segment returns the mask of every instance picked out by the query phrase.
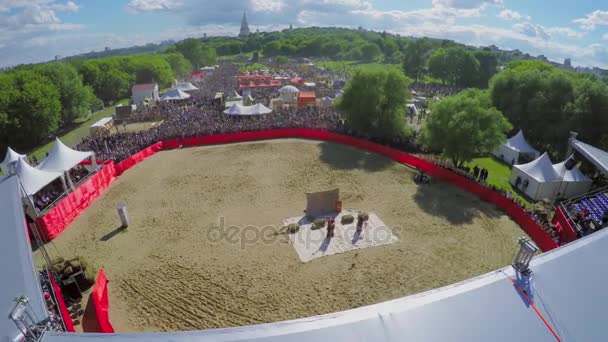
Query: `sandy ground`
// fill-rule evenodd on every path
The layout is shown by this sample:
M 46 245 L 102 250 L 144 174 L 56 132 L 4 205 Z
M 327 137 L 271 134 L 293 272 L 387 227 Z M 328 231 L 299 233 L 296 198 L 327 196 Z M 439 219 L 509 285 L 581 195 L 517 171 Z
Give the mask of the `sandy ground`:
M 388 300 L 457 282 L 507 265 L 515 254 L 517 237 L 523 234 L 517 225 L 493 207 L 454 187 L 440 182 L 418 188 L 412 181 L 413 171 L 382 157 L 335 144 L 292 140 L 186 149 L 159 153 L 128 171 L 54 242 L 56 249 L 65 256 L 86 256 L 95 267 L 104 267 L 110 280 L 110 317 L 118 332 L 176 331 L 237 326 L 292 319 L 343 310 Z M 285 235 L 275 235 L 282 219 L 300 214 L 305 206 L 305 192 L 333 189 L 340 187 L 344 207 L 376 212 L 399 239 L 400 243 L 350 252 L 301 263 Z M 132 222 L 129 228 L 121 231 L 115 207 L 120 201 L 127 204 Z

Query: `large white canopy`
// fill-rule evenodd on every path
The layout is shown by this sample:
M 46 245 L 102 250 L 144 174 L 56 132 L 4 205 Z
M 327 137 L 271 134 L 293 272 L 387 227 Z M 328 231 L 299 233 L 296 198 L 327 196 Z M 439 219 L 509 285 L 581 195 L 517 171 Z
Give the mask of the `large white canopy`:
M 9 173 L 8 165 L 17 161 L 22 157 L 25 157 L 25 155 L 20 154 L 16 152 L 9 147 L 7 150 L 4 160 L 0 163 L 0 170 L 6 175 L 10 174 Z
M 553 200 L 558 193 L 560 176 L 556 171 L 547 153 L 546 152 L 535 160 L 529 163 L 520 165 L 514 165 L 511 173 L 510 183 L 518 188 L 528 196 L 534 200 L 541 200 L 546 199 Z
M 44 171 L 50 171 L 65 172 L 71 169 L 83 161 L 93 156 L 93 152 L 83 152 L 72 149 L 63 144 L 57 137 L 55 143 L 51 151 L 44 161 L 43 160 L 37 168 Z
M 43 298 L 37 273 L 35 271 L 32 254 L 27 236 L 18 180 L 16 176 L 0 178 L 0 217 L 2 217 L 2 224 L 0 228 L 0 273 L 2 277 L 0 288 L 0 337 L 0 341 L 20 341 L 21 333 L 13 321 L 9 318 L 9 314 L 15 306 L 15 299 L 21 296 L 29 298 L 28 310 L 33 313 L 36 323 L 43 321 L 48 318 L 47 308 Z
M 188 99 L 192 96 L 190 94 L 186 93 L 180 89 L 171 89 L 164 93 L 160 99 L 161 101 L 182 100 Z
M 299 93 L 300 91 L 299 89 L 293 86 L 289 85 L 287 86 L 285 86 L 279 89 L 279 93 Z
M 602 150 L 582 142 L 575 139 L 570 142 L 572 147 L 587 159 L 591 162 L 603 173 L 608 176 L 608 153 Z
M 517 164 L 519 159 L 520 155 L 529 155 L 533 158 L 540 156 L 540 152 L 531 146 L 526 140 L 521 129 L 516 135 L 510 138 L 497 149 L 494 153 L 495 156 L 501 159 L 510 164 Z
M 26 196 L 33 195 L 49 184 L 63 175 L 62 171 L 46 171 L 31 166 L 21 157 L 17 163 L 16 171 Z
M 571 198 L 583 195 L 589 192 L 592 186 L 592 179 L 584 174 L 576 167 L 571 170 L 566 169 L 566 161 L 553 165 L 556 172 L 561 178 L 560 193 L 561 197 L 566 198 Z
M 198 90 L 198 88 L 191 83 L 189 82 L 178 83 L 177 89 L 184 91 L 191 91 Z
M 245 106 L 235 103 L 223 112 L 228 115 L 243 116 L 250 116 L 270 114 L 272 110 L 259 103 L 251 106 Z

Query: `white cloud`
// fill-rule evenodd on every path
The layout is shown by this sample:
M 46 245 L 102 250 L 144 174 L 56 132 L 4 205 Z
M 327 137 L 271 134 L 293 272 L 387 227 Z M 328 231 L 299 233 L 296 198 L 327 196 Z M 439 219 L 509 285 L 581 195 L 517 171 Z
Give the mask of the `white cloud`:
M 584 17 L 586 18 L 581 18 L 573 20 L 574 23 L 580 24 L 581 28 L 589 31 L 595 29 L 596 26 L 604 25 L 608 25 L 608 11 L 597 10 Z
M 526 22 L 527 23 L 519 23 L 514 25 L 513 28 L 515 31 L 531 37 L 537 37 L 544 40 L 548 40 L 550 37 L 542 26 Z
M 586 35 L 585 34 L 584 32 L 577 31 L 571 28 L 567 27 L 551 27 L 549 28 L 545 28 L 545 31 L 552 36 L 558 35 L 570 38 L 582 38 Z
M 604 40 L 608 40 L 608 33 L 607 33 L 603 35 L 602 38 Z
M 531 18 L 532 17 L 523 15 L 516 11 L 508 9 L 504 9 L 496 16 L 502 19 L 515 21 L 526 20 L 531 20 Z
M 180 8 L 184 5 L 181 0 L 130 0 L 127 6 L 132 10 L 136 12 L 142 12 L 165 11 L 172 11 Z
M 502 0 L 433 0 L 432 2 L 433 6 L 442 6 L 452 8 L 467 9 L 471 9 L 483 7 L 489 5 L 502 5 Z

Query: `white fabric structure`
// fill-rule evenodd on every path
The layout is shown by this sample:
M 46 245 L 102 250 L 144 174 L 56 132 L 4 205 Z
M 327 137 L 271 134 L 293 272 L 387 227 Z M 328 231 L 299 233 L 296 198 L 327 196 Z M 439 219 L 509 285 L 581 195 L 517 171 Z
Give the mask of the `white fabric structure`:
M 516 135 L 510 138 L 504 143 L 493 153 L 497 158 L 501 159 L 511 165 L 519 164 L 519 158 L 523 155 L 527 156 L 531 159 L 535 159 L 540 156 L 540 152 L 532 147 L 525 139 L 522 129 Z
M 602 150 L 577 140 L 573 139 L 570 143 L 573 149 L 574 149 L 591 162 L 600 170 L 603 174 L 608 176 L 608 153 Z
M 9 165 L 13 163 L 15 163 L 21 158 L 27 156 L 18 153 L 13 150 L 9 147 L 7 150 L 4 160 L 0 163 L 0 169 L 4 175 L 8 175 L 9 173 Z
M 155 103 L 159 100 L 159 85 L 155 83 L 149 84 L 140 84 L 132 86 L 132 102 L 137 105 L 143 104 L 147 99 Z
M 300 91 L 299 89 L 293 86 L 289 85 L 288 85 L 279 89 L 279 93 L 299 93 Z
M 164 341 L 185 342 L 253 341 L 260 342 L 284 342 L 326 341 L 341 342 L 364 341 L 399 341 L 435 342 L 454 341 L 483 342 L 505 342 L 520 341 L 553 342 L 557 341 L 542 319 L 552 328 L 562 341 L 607 341 L 608 337 L 604 314 L 608 301 L 605 285 L 608 281 L 608 272 L 604 271 L 608 253 L 608 230 L 604 229 L 553 251 L 534 257 L 530 266 L 533 273 L 527 284 L 518 278 L 511 267 L 506 268 L 442 288 L 411 296 L 351 310 L 296 320 L 243 327 L 184 332 L 129 334 L 82 334 L 46 333 L 42 342 L 131 342 L 135 341 L 158 342 Z M 528 298 L 535 306 L 539 314 L 520 293 L 517 288 L 525 289 Z
M 192 96 L 191 95 L 185 92 L 180 89 L 171 89 L 164 93 L 160 99 L 160 101 L 184 100 L 188 99 Z
M 191 83 L 189 82 L 182 82 L 184 83 L 180 83 L 177 85 L 177 89 L 187 92 L 187 91 L 191 91 L 198 90 L 198 88 Z
M 520 165 L 515 165 L 512 170 L 510 183 L 525 193 L 529 197 L 534 200 L 553 199 L 557 195 L 560 179 L 560 177 L 554 168 L 552 163 L 547 153 L 545 153 L 535 160 L 529 163 Z
M 0 341 L 16 341 L 21 340 L 22 334 L 13 321 L 9 317 L 9 313 L 15 308 L 15 299 L 22 296 L 28 297 L 29 303 L 27 307 L 34 317 L 35 323 L 42 322 L 48 318 L 48 312 L 43 298 L 39 280 L 34 265 L 30 244 L 27 236 L 18 180 L 15 176 L 0 179 L 0 217 L 2 217 L 2 226 L 0 230 L 0 252 L 2 256 L 0 263 L 0 272 L 3 276 L 0 287 L 0 311 L 2 315 L 0 319 Z
M 234 94 L 232 98 L 237 99 L 241 99 L 243 98 L 235 89 Z
M 408 113 L 405 114 L 407 115 L 419 116 L 419 111 L 417 107 L 414 103 L 408 103 L 407 105 L 406 103 L 407 110 L 408 108 Z
M 300 90 L 293 86 L 289 85 L 283 87 L 279 89 L 280 96 L 283 102 L 286 103 L 296 103 L 298 99 L 298 95 L 300 92 Z
M 262 115 L 271 114 L 272 110 L 259 103 L 251 106 L 245 106 L 235 103 L 223 112 L 228 115 L 243 116 L 249 116 Z
M 583 195 L 589 192 L 592 186 L 592 179 L 583 174 L 576 166 L 571 170 L 566 170 L 566 161 L 553 165 L 556 172 L 560 178 L 560 184 L 559 189 L 560 196 L 567 199 Z
M 324 107 L 331 107 L 333 104 L 333 99 L 327 96 L 320 99 L 320 105 Z
M 44 171 L 66 172 L 76 166 L 81 162 L 93 156 L 93 152 L 83 152 L 72 149 L 63 144 L 57 137 L 55 143 L 51 151 L 44 161 L 43 160 L 37 168 Z
M 43 188 L 57 179 L 62 177 L 63 173 L 60 171 L 47 171 L 35 168 L 26 163 L 24 159 L 20 158 L 16 165 L 16 172 L 26 196 L 30 196 L 35 194 Z

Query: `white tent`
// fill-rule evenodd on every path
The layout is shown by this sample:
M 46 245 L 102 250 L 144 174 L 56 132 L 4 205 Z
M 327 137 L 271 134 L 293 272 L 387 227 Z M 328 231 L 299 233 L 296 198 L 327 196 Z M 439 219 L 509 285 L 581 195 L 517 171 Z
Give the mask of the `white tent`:
M 243 98 L 235 89 L 234 94 L 235 95 L 231 98 L 237 99 L 241 99 Z
M 72 149 L 63 144 L 57 137 L 55 143 L 51 151 L 44 161 L 43 160 L 37 168 L 44 171 L 51 171 L 64 172 L 68 171 L 83 161 L 93 156 L 93 152 L 83 152 Z
M 20 158 L 16 165 L 16 173 L 20 181 L 26 196 L 33 195 L 55 180 L 62 177 L 63 173 L 60 171 L 46 171 L 33 167 L 26 163 L 24 159 Z
M 530 163 L 518 165 L 514 165 L 510 179 L 510 183 L 525 193 L 530 199 L 539 200 L 548 199 L 553 200 L 557 193 L 559 185 L 560 177 L 555 170 L 551 161 L 547 153 L 544 154 Z
M 495 156 L 512 165 L 519 163 L 520 156 L 526 156 L 532 159 L 538 158 L 540 156 L 540 152 L 532 147 L 526 140 L 521 129 L 516 135 L 510 138 L 497 149 L 494 153 Z
M 38 276 L 35 270 L 31 249 L 26 231 L 25 223 L 18 181 L 17 177 L 11 176 L 0 180 L 0 217 L 2 217 L 2 226 L 0 230 L 0 253 L 2 253 L 2 261 L 0 261 L 0 274 L 4 274 L 0 288 L 0 311 L 2 315 L 0 319 L 0 341 L 22 341 L 22 333 L 13 321 L 9 317 L 9 313 L 16 307 L 15 299 L 24 295 L 28 300 L 27 309 L 33 316 L 35 323 L 42 322 L 48 318 L 48 311 L 42 293 Z
M 574 149 L 596 166 L 601 172 L 608 176 L 608 153 L 602 150 L 577 140 L 573 139 L 570 143 L 573 149 Z
M 25 155 L 19 154 L 13 150 L 9 147 L 7 150 L 4 160 L 0 163 L 0 170 L 4 173 L 2 174 L 8 175 L 9 173 L 9 166 L 10 164 L 18 161 L 20 157 L 25 157 Z
M 188 91 L 192 91 L 197 90 L 199 89 L 192 84 L 193 83 L 187 82 L 182 82 L 184 83 L 179 83 L 176 88 L 185 92 Z
M 188 99 L 192 96 L 191 95 L 185 92 L 180 89 L 171 89 L 164 93 L 160 100 L 162 101 L 183 100 Z
M 299 89 L 293 86 L 289 85 L 287 86 L 285 86 L 279 89 L 279 93 L 283 94 L 284 93 L 299 93 L 300 91 Z
M 245 106 L 238 104 L 234 104 L 223 112 L 228 115 L 241 116 L 250 116 L 270 114 L 272 110 L 259 103 L 251 106 Z
M 590 191 L 592 184 L 592 180 L 575 167 L 571 170 L 566 170 L 566 161 L 553 165 L 556 172 L 560 178 L 560 188 L 559 192 L 561 197 L 566 198 L 571 198 L 583 195 Z
M 408 103 L 407 105 L 406 103 L 407 110 L 408 108 L 408 113 L 406 113 L 406 116 L 412 115 L 415 116 L 419 116 L 419 111 L 417 107 L 414 103 Z
M 333 99 L 329 97 L 326 96 L 326 97 L 321 98 L 320 101 L 321 106 L 325 107 L 329 107 L 333 105 Z

